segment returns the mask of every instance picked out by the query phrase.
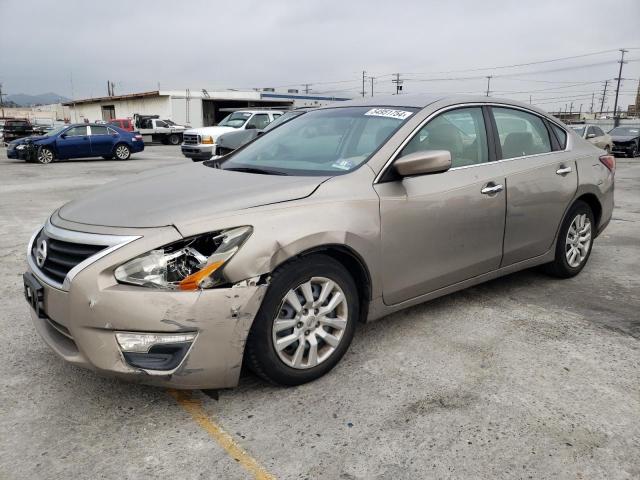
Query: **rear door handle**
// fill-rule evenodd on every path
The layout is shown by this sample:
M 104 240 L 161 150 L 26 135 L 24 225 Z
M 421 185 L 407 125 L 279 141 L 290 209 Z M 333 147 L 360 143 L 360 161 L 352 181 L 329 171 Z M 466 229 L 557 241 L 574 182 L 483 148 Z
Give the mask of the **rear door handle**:
M 498 184 L 488 183 L 481 191 L 481 193 L 487 195 L 492 195 L 500 192 L 504 190 L 504 186 L 502 184 Z
M 570 167 L 560 167 L 556 172 L 557 175 L 565 175 L 572 172 L 572 168 Z

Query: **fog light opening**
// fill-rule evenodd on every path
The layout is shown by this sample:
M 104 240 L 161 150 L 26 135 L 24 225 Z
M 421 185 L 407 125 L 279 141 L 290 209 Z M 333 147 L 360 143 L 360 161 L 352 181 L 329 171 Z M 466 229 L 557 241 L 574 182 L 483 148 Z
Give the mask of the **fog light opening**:
M 157 370 L 164 371 L 176 369 L 185 357 L 197 335 L 197 332 L 163 334 L 147 333 L 117 332 L 115 336 L 124 358 L 129 365 L 147 370 Z

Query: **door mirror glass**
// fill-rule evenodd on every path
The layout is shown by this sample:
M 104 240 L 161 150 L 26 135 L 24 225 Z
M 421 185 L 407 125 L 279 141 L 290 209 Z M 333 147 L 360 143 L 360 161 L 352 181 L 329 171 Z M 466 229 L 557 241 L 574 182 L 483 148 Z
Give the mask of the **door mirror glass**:
M 450 152 L 445 150 L 429 150 L 427 151 L 420 151 L 408 154 L 397 159 L 394 164 L 395 171 L 402 177 L 420 175 L 444 172 L 450 169 L 452 161 Z

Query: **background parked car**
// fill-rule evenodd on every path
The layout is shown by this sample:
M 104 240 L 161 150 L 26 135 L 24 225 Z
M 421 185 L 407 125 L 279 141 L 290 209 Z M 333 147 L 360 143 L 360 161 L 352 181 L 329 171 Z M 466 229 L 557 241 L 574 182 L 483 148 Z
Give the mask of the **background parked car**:
M 55 129 L 41 136 L 34 136 L 15 140 L 9 143 L 7 150 L 7 157 L 46 164 L 50 163 L 56 159 L 99 157 L 106 159 L 112 159 L 127 160 L 132 153 L 136 153 L 144 150 L 144 143 L 141 135 L 125 131 L 113 126 L 90 124 L 75 124 Z
M 181 147 L 183 155 L 195 161 L 209 160 L 214 154 L 214 149 L 219 136 L 228 132 L 254 129 L 260 131 L 277 118 L 285 113 L 284 111 L 261 110 L 238 110 L 225 117 L 221 122 L 214 126 L 205 127 L 187 130 L 184 134 L 184 140 Z
M 581 137 L 585 139 L 599 148 L 606 150 L 608 154 L 611 152 L 613 143 L 611 136 L 603 131 L 600 127 L 593 125 L 572 125 L 571 128 Z
M 640 125 L 638 126 L 620 126 L 613 129 L 609 132 L 613 141 L 613 153 L 624 156 L 628 156 L 632 158 L 638 156 L 640 149 Z
M 20 138 L 28 137 L 34 134 L 34 127 L 28 119 L 9 119 L 5 121 L 3 129 L 4 142 L 8 143 Z
M 263 134 L 299 116 L 312 109 L 309 107 L 302 107 L 302 108 L 287 112 L 277 118 L 270 123 L 263 129 L 247 129 L 228 132 L 219 136 L 213 150 L 213 154 L 212 159 L 226 155 L 248 143 Z
M 136 129 L 135 128 L 131 119 L 112 119 L 109 123 L 110 125 L 115 126 L 121 129 L 127 131 L 132 132 Z
M 149 141 L 159 142 L 165 144 L 177 145 L 181 143 L 183 139 L 183 133 L 187 127 L 176 124 L 170 120 L 166 119 L 160 119 L 158 115 L 146 115 L 134 114 L 133 119 L 133 127 Z

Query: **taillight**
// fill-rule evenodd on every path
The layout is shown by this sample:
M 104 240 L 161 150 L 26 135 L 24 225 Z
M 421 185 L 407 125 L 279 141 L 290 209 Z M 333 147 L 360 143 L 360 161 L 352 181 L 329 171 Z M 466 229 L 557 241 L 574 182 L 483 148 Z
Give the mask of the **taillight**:
M 612 155 L 603 155 L 599 157 L 600 162 L 612 173 L 615 173 L 616 164 L 615 157 Z

